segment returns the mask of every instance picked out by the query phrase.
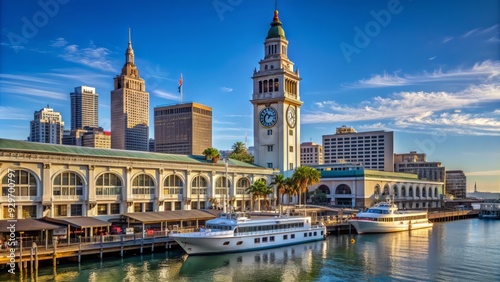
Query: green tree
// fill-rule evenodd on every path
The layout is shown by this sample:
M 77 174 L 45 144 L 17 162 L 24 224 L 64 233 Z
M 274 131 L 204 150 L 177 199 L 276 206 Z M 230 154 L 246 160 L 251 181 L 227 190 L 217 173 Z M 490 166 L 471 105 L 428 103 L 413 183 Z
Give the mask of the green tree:
M 277 193 L 278 191 L 278 197 L 280 208 L 280 214 L 282 214 L 282 207 L 283 197 L 286 190 L 286 180 L 283 174 L 278 174 L 273 177 L 273 182 L 272 180 L 271 185 L 274 185 L 276 188 Z
M 218 150 L 218 149 L 210 147 L 204 150 L 202 154 L 205 155 L 207 161 L 208 160 L 215 158 L 220 158 L 220 154 Z
M 265 180 L 261 179 L 255 181 L 251 186 L 246 189 L 246 192 L 252 194 L 252 200 L 253 202 L 257 201 L 258 205 L 258 210 L 260 211 L 261 210 L 260 205 L 260 197 L 264 197 L 265 200 L 267 196 L 268 195 L 272 193 L 272 188 L 266 184 Z
M 248 163 L 254 163 L 254 156 L 250 155 L 247 151 L 245 146 L 243 142 L 235 142 L 232 147 L 233 151 L 228 155 L 228 159 L 229 158 L 241 161 Z
M 307 195 L 308 187 L 315 184 L 319 183 L 321 176 L 320 172 L 316 169 L 311 167 L 306 166 L 302 166 L 298 168 L 297 168 L 292 177 L 296 183 L 298 187 L 299 193 L 299 206 L 301 203 L 301 195 L 303 192 L 306 197 Z M 304 204 L 305 202 L 306 198 L 305 200 L 304 198 Z

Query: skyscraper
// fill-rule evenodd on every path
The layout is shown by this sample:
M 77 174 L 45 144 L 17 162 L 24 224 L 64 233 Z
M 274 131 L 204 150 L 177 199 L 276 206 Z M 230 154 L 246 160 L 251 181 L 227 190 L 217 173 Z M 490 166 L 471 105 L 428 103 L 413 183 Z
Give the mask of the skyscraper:
M 58 144 L 62 144 L 62 140 L 64 123 L 60 113 L 55 111 L 47 105 L 47 107 L 35 112 L 34 115 L 34 120 L 30 122 L 30 132 L 29 141 L 34 142 L 47 143 Z
M 93 87 L 83 86 L 75 87 L 74 92 L 70 93 L 71 105 L 71 130 L 81 129 L 85 127 L 98 127 L 98 95 Z
M 145 89 L 145 82 L 139 75 L 139 71 L 134 62 L 134 54 L 130 37 L 130 29 L 129 36 L 128 47 L 125 54 L 126 60 L 121 73 L 114 78 L 114 89 L 111 93 L 111 148 L 117 149 L 148 151 L 149 133 L 149 94 Z
M 259 70 L 255 69 L 253 73 L 253 93 L 251 102 L 254 109 L 254 149 L 255 163 L 261 166 L 272 168 L 277 168 L 287 176 L 300 165 L 300 107 L 302 103 L 300 99 L 300 79 L 298 68 L 294 68 L 294 63 L 288 59 L 288 44 L 282 24 L 279 19 L 277 10 L 275 10 L 273 19 L 264 42 L 264 59 L 259 61 Z
M 175 105 L 154 107 L 155 139 L 155 152 L 192 155 L 201 155 L 205 149 L 212 146 L 212 108 L 201 104 L 190 102 L 192 103 L 177 104 Z

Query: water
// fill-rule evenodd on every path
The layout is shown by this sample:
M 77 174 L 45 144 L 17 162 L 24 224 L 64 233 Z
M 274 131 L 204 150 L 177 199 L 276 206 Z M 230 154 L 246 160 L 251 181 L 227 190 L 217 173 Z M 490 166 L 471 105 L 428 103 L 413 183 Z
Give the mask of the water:
M 500 221 L 471 219 L 444 223 L 435 223 L 433 228 L 401 233 L 330 236 L 324 241 L 253 252 L 204 256 L 185 256 L 182 250 L 120 258 L 106 258 L 102 261 L 58 266 L 55 276 L 52 267 L 40 269 L 38 277 L 32 281 L 154 281 L 287 281 L 469 281 L 500 281 Z M 0 281 L 9 281 L 10 275 L 1 272 Z M 21 281 L 17 275 L 13 281 Z

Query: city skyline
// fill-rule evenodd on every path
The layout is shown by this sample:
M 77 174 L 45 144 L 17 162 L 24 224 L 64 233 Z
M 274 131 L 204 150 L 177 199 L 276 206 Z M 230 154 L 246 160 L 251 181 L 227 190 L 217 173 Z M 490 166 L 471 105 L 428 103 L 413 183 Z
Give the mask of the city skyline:
M 345 125 L 354 127 L 358 132 L 381 130 L 394 131 L 394 153 L 415 151 L 427 154 L 428 161 L 438 161 L 449 170 L 464 170 L 468 178 L 467 190 L 472 192 L 475 181 L 480 191 L 500 191 L 500 76 L 499 2 L 495 1 L 334 1 L 315 1 L 308 3 L 290 0 L 278 2 L 279 16 L 289 42 L 289 56 L 301 72 L 301 142 L 313 141 L 321 145 L 322 135 L 334 134 L 336 128 Z M 94 87 L 99 95 L 99 126 L 110 131 L 110 92 L 113 88 L 113 78 L 120 73 L 128 41 L 128 28 L 131 28 L 136 63 L 150 95 L 150 121 L 153 121 L 153 108 L 162 105 L 179 103 L 178 80 L 183 73 L 183 100 L 205 104 L 213 108 L 213 146 L 221 150 L 229 149 L 232 144 L 249 136 L 249 144 L 253 144 L 253 121 L 251 100 L 253 71 L 263 57 L 263 43 L 273 17 L 275 1 L 206 1 L 195 5 L 179 1 L 159 2 L 141 6 L 136 1 L 126 1 L 120 6 L 109 3 L 52 0 L 30 3 L 0 2 L 2 33 L 0 60 L 0 112 L 1 138 L 25 140 L 29 133 L 29 122 L 34 112 L 49 103 L 54 110 L 62 113 L 65 124 L 70 125 L 70 92 L 79 85 Z M 75 15 L 82 15 L 82 20 L 75 21 Z M 91 13 L 93 21 L 84 20 Z M 152 125 L 149 136 L 154 136 Z

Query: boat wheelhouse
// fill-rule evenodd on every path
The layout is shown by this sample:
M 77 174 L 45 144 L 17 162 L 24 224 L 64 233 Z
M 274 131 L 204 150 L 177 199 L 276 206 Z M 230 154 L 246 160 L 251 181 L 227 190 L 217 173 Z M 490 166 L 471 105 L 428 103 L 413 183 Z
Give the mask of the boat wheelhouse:
M 480 210 L 478 216 L 481 219 L 500 219 L 500 204 L 496 203 L 485 203 L 480 205 Z
M 423 228 L 428 228 L 433 226 L 433 223 L 428 220 L 428 215 L 427 211 L 409 210 L 399 210 L 397 206 L 388 202 L 381 202 L 365 211 L 359 213 L 348 221 L 356 230 L 358 234 L 371 233 L 380 233 L 405 231 Z
M 170 235 L 189 255 L 234 252 L 239 252 L 271 248 L 325 239 L 326 233 L 326 228 L 322 223 L 313 224 L 310 217 L 304 216 L 260 216 L 252 218 L 248 215 L 242 212 L 235 213 L 222 213 L 219 217 L 206 222 L 206 227 L 197 232 L 183 233 L 174 233 Z

